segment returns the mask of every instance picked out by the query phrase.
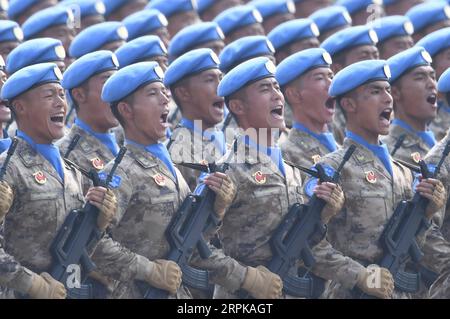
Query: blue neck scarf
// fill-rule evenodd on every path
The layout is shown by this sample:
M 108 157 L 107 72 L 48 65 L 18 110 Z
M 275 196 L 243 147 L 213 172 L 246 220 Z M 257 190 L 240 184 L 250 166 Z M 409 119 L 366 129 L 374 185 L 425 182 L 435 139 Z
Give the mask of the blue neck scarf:
M 365 147 L 370 150 L 373 154 L 377 156 L 383 164 L 386 169 L 387 169 L 391 176 L 393 176 L 392 164 L 392 160 L 390 154 L 386 145 L 380 142 L 380 145 L 369 144 L 369 143 L 360 136 L 350 131 L 346 131 L 346 137 Z
M 29 144 L 30 144 L 33 149 L 44 157 L 48 161 L 49 161 L 64 182 L 64 173 L 61 156 L 59 150 L 55 145 L 51 144 L 38 144 L 33 141 L 33 139 L 20 130 L 17 130 L 17 136 L 25 140 Z
M 151 154 L 161 160 L 172 174 L 176 181 L 177 181 L 177 175 L 175 170 L 174 165 L 171 159 L 168 151 L 165 145 L 161 143 L 152 144 L 147 146 L 142 145 L 128 139 L 126 139 L 126 144 L 131 144 L 144 149 Z
M 213 142 L 216 148 L 220 153 L 220 154 L 224 155 L 226 151 L 224 134 L 222 131 L 218 130 L 214 130 L 210 129 L 203 131 L 190 120 L 185 118 L 181 118 L 180 125 L 203 137 L 207 138 L 209 141 Z
M 12 142 L 12 141 L 9 137 L 6 131 L 7 130 L 3 130 L 3 137 L 4 138 L 0 139 L 0 154 L 7 150 L 10 146 Z
M 111 153 L 115 156 L 117 156 L 119 151 L 119 147 L 116 140 L 115 135 L 112 133 L 98 133 L 92 130 L 92 128 L 87 124 L 77 117 L 75 120 L 75 124 L 88 133 L 92 136 L 96 138 L 109 149 Z
M 278 167 L 279 171 L 284 175 L 282 176 L 286 176 L 285 168 L 284 163 L 282 156 L 281 150 L 278 146 L 268 147 L 263 146 L 259 144 L 258 144 L 249 138 L 250 137 L 246 135 L 244 140 L 246 145 L 255 149 L 259 152 L 265 154 L 270 157 L 274 164 Z
M 392 122 L 393 125 L 397 125 L 414 134 L 420 138 L 431 148 L 436 144 L 436 140 L 433 132 L 429 130 L 423 131 L 417 131 L 413 129 L 410 125 L 399 119 L 394 119 Z
M 332 133 L 328 132 L 326 133 L 322 133 L 318 134 L 313 132 L 309 129 L 301 124 L 296 122 L 294 122 L 292 127 L 300 131 L 302 131 L 315 138 L 316 139 L 331 152 L 337 151 L 337 147 L 336 142 Z

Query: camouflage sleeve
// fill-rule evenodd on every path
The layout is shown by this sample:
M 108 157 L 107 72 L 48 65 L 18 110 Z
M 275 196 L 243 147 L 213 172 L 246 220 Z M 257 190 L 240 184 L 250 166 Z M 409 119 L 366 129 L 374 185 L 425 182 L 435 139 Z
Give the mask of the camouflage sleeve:
M 212 253 L 210 257 L 206 259 L 202 259 L 197 252 L 195 252 L 190 262 L 192 266 L 207 270 L 209 271 L 210 279 L 214 283 L 220 285 L 231 291 L 235 291 L 240 289 L 246 274 L 247 268 L 234 259 L 224 254 L 223 250 L 210 245 L 208 245 Z
M 312 249 L 313 254 L 316 260 L 316 263 L 312 270 L 314 274 L 325 279 L 337 281 L 349 289 L 353 288 L 357 282 L 358 274 L 365 268 L 361 264 L 349 257 L 345 256 L 340 252 L 333 248 L 329 242 L 324 239 Z
M 138 255 L 123 246 L 119 243 L 115 241 L 109 236 L 105 236 L 98 244 L 93 254 L 92 258 L 98 269 L 101 274 L 117 280 L 125 282 L 134 279 L 137 273 L 138 261 Z M 112 227 L 118 225 L 126 210 L 132 195 L 132 188 L 131 179 L 128 178 L 123 169 L 120 166 L 117 170 L 117 175 L 120 179 L 120 181 L 116 179 L 115 185 L 113 185 L 113 192 L 115 193 L 118 203 L 118 208 L 117 217 L 113 220 Z
M 450 243 L 445 240 L 438 226 L 433 223 L 426 235 L 426 239 L 422 248 L 422 251 L 424 255 L 421 264 L 437 273 L 440 273 L 444 270 L 449 267 L 450 263 Z

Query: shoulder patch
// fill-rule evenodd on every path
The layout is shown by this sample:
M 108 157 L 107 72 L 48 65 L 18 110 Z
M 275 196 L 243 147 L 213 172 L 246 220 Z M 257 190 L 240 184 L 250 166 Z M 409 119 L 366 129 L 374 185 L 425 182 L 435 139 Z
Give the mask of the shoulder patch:
M 111 182 L 110 181 L 109 187 L 113 188 L 117 188 L 120 186 L 121 182 L 121 177 L 118 175 L 114 175 Z M 100 172 L 99 174 L 98 172 L 99 179 L 103 181 L 106 181 L 107 175 L 107 173 L 105 172 Z

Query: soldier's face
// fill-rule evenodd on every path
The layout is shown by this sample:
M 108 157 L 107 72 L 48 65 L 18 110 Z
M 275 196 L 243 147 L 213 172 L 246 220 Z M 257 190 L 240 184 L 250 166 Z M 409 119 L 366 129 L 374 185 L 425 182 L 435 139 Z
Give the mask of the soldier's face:
M 124 40 L 116 40 L 118 41 L 114 41 L 107 43 L 100 48 L 99 50 L 105 50 L 109 51 L 114 52 L 119 48 L 126 43 Z
M 394 3 L 396 4 L 390 5 L 385 5 L 385 10 L 387 15 L 404 15 L 409 9 L 418 4 L 420 4 L 424 2 L 424 0 L 401 0 Z
M 335 105 L 334 100 L 329 97 L 328 92 L 333 77 L 333 73 L 329 67 L 320 67 L 312 70 L 303 75 L 298 83 L 300 87 L 300 91 L 302 102 L 302 110 L 307 117 L 312 121 L 321 125 L 327 124 L 332 122 L 335 111 Z
M 7 108 L 5 101 L 1 100 L 0 101 L 0 123 L 4 123 L 8 122 L 11 118 L 11 112 L 9 108 L 8 106 Z M 0 71 L 0 92 L 2 88 L 7 79 L 6 73 L 2 71 Z M 1 126 L 0 128 L 1 130 Z
M 275 78 L 270 77 L 261 80 L 249 85 L 245 90 L 246 97 L 244 104 L 245 118 L 248 122 L 250 127 L 257 129 L 263 128 L 268 129 L 285 129 L 284 112 L 284 106 L 285 102 L 283 94 L 282 94 L 278 83 Z
M 202 13 L 202 17 L 201 17 L 203 21 L 211 21 L 219 14 L 229 8 L 243 4 L 243 1 L 239 0 L 221 0 L 217 1 L 213 1 L 215 2 L 206 10 Z
M 361 45 L 363 46 L 358 46 L 349 50 L 346 54 L 345 59 L 346 64 L 344 67 L 360 61 L 369 60 L 375 60 L 379 59 L 379 53 L 377 48 L 373 45 Z
M 400 78 L 394 87 L 400 92 L 394 95 L 396 106 L 400 103 L 402 107 L 396 112 L 400 112 L 411 121 L 426 122 L 430 121 L 436 117 L 437 111 L 437 85 L 435 76 L 435 72 L 431 66 L 421 66 L 415 68 Z
M 169 126 L 167 119 L 169 111 L 167 91 L 164 85 L 160 82 L 153 82 L 141 88 L 133 94 L 133 102 L 131 106 L 131 113 L 127 115 L 122 114 L 125 118 L 126 123 L 125 130 L 133 130 L 134 135 L 137 136 L 136 141 L 147 145 L 155 143 L 162 138 L 165 137 L 166 130 Z
M 158 62 L 159 66 L 161 67 L 164 72 L 167 70 L 168 66 L 168 60 L 167 56 L 155 56 L 151 58 L 147 61 L 154 61 Z
M 332 5 L 333 1 L 329 0 L 303 0 L 305 1 L 300 1 L 295 4 L 296 6 L 296 15 L 295 13 L 296 18 L 305 18 L 309 16 L 314 12 L 322 8 Z
M 111 111 L 109 104 L 102 101 L 101 97 L 101 93 L 105 82 L 117 71 L 109 71 L 103 72 L 94 76 L 89 79 L 87 88 L 86 93 L 86 104 L 88 108 L 87 112 L 90 117 L 92 122 L 95 123 L 95 128 L 97 128 L 99 132 L 105 132 L 110 129 L 117 126 L 119 124 L 117 120 Z
M 263 26 L 259 23 L 256 23 L 242 27 L 231 33 L 227 35 L 225 40 L 227 44 L 228 44 L 234 41 L 243 37 L 250 36 L 261 35 L 265 35 Z
M 377 46 L 379 47 L 380 57 L 382 59 L 387 59 L 393 56 L 410 48 L 414 45 L 414 42 L 411 36 L 407 35 L 403 36 L 394 37 L 385 41 Z
M 277 26 L 282 23 L 295 19 L 295 18 L 294 14 L 290 13 L 285 13 L 283 14 L 276 14 L 267 18 L 265 18 L 262 24 L 265 32 L 267 34 Z
M 64 124 L 67 108 L 64 90 L 59 83 L 49 83 L 37 87 L 27 92 L 17 99 L 20 104 L 15 104 L 15 108 L 17 116 L 18 128 L 27 133 L 36 143 L 47 144 L 64 136 Z
M 303 39 L 299 41 L 297 41 L 289 45 L 289 49 L 291 55 L 292 54 L 311 48 L 318 48 L 320 45 L 320 43 L 316 37 L 310 37 L 312 38 Z
M 67 54 L 69 50 L 70 45 L 74 38 L 76 34 L 76 30 L 66 25 L 57 25 L 48 28 L 42 31 L 39 35 L 39 37 L 48 37 L 57 39 L 61 41 Z
M 392 110 L 393 110 L 393 100 L 390 93 L 391 89 L 390 84 L 386 81 L 374 81 L 357 88 L 351 98 L 353 102 L 353 109 L 344 108 L 348 116 L 348 128 L 354 129 L 355 126 L 361 136 L 366 137 L 378 138 L 378 135 L 387 135 L 389 132 L 389 128 Z
M 448 48 L 443 50 L 437 54 L 433 57 L 433 68 L 435 69 L 436 73 L 436 78 L 439 79 L 442 74 L 446 69 L 450 67 L 450 48 Z
M 168 18 L 169 23 L 167 27 L 168 30 L 171 37 L 172 37 L 182 29 L 187 26 L 195 24 L 200 22 L 200 20 L 196 11 L 191 11 L 187 12 L 183 12 L 175 14 L 172 16 Z
M 19 43 L 15 41 L 7 41 L 3 42 L 0 42 L 0 55 L 3 57 L 4 61 L 7 61 L 7 58 L 10 52 L 14 49 L 19 45 Z
M 166 27 L 162 27 L 153 31 L 150 35 L 156 35 L 159 37 L 166 47 L 166 49 L 169 45 L 170 41 L 170 36 L 168 31 Z
M 225 45 L 224 41 L 222 40 L 216 40 L 214 41 L 210 41 L 202 44 L 191 49 L 205 48 L 209 48 L 214 51 L 214 53 L 218 56 L 219 56 L 223 49 Z
M 201 119 L 203 128 L 209 128 L 219 123 L 223 120 L 224 112 L 224 98 L 217 96 L 217 88 L 222 76 L 221 70 L 215 69 L 211 69 L 190 77 L 187 84 L 187 89 L 189 92 L 189 109 L 190 117 L 194 119 Z

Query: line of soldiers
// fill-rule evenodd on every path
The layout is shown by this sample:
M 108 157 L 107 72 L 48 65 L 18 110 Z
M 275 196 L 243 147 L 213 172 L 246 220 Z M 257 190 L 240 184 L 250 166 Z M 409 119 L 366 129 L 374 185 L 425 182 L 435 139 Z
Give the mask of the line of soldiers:
M 50 275 L 54 260 L 51 243 L 72 211 L 88 203 L 99 209 L 95 226 L 100 234 L 99 240 L 85 249 L 96 266 L 83 280 L 93 286 L 94 298 L 145 298 L 142 284 L 165 291 L 169 298 L 325 298 L 450 298 L 450 236 L 447 198 L 450 186 L 450 156 L 440 162 L 449 140 L 450 106 L 450 7 L 447 1 L 390 1 L 340 0 L 336 1 L 291 0 L 217 1 L 118 1 L 76 0 L 10 1 L 8 6 L 0 6 L 11 20 L 0 20 L 0 44 L 1 106 L 0 166 L 5 169 L 0 178 L 0 298 L 66 298 L 72 288 Z M 296 278 L 308 278 L 311 289 L 301 295 L 290 291 L 286 279 L 270 267 L 276 254 L 272 240 L 294 205 L 307 205 L 317 198 L 324 202 L 323 210 L 316 212 L 324 230 L 310 242 L 314 263 L 299 255 L 289 266 L 289 273 Z M 214 193 L 211 213 L 217 224 L 202 231 L 209 252 L 206 257 L 201 247 L 191 247 L 188 265 L 207 272 L 207 289 L 187 285 L 185 268 L 169 257 L 173 244 L 166 233 L 191 195 L 200 195 L 206 187 Z M 421 227 L 412 238 L 424 257 L 407 254 L 400 256 L 397 273 L 380 264 L 387 250 L 382 241 L 400 203 L 420 196 L 424 205 Z M 104 180 L 110 171 L 115 171 L 111 182 L 99 187 L 89 170 Z M 405 288 L 398 273 L 417 274 L 407 278 L 412 287 Z M 213 165 L 226 165 L 226 171 L 201 171 Z M 119 165 L 115 165 L 122 145 L 128 149 Z M 330 177 L 339 174 L 341 179 L 323 179 L 320 170 Z M 424 162 L 428 170 L 440 172 L 424 176 Z M 384 9 L 389 16 L 379 18 Z

